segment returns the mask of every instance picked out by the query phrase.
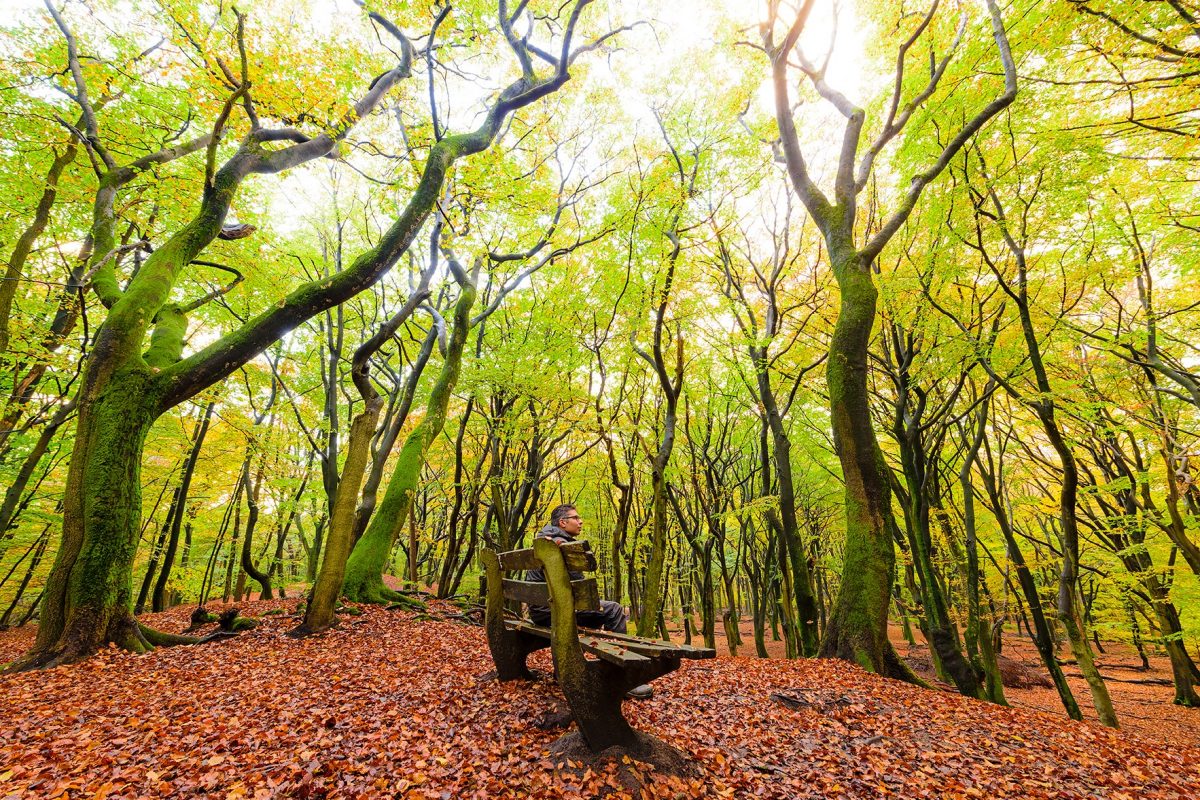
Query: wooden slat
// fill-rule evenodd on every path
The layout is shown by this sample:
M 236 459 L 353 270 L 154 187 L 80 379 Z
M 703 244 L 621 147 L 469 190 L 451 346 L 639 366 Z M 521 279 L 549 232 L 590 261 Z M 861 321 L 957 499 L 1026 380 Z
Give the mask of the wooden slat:
M 595 571 L 597 567 L 596 557 L 591 551 L 589 542 L 580 541 L 565 544 L 561 546 L 568 570 L 582 572 Z M 502 570 L 511 571 L 541 569 L 541 564 L 531 548 L 502 553 L 498 554 Z
M 548 587 L 545 583 L 503 579 L 504 597 L 531 605 L 548 607 L 550 603 Z M 594 577 L 570 581 L 577 611 L 587 611 L 599 609 L 599 597 L 597 584 Z
M 676 655 L 683 658 L 694 659 L 716 658 L 716 650 L 709 648 L 701 648 L 688 645 L 637 637 L 606 631 L 588 631 L 599 637 L 612 640 L 613 642 L 647 654 L 657 650 L 659 655 Z
M 644 639 L 616 634 L 610 632 L 587 629 L 580 632 L 580 642 L 584 644 L 585 650 L 614 663 L 618 663 L 615 656 L 606 658 L 604 653 L 612 654 L 612 649 L 626 650 L 639 658 L 621 657 L 620 664 L 639 663 L 650 658 L 663 657 L 707 658 L 715 657 L 715 650 Z M 547 639 L 551 638 L 551 630 L 523 619 L 508 619 L 505 623 L 509 630 L 526 632 Z
M 504 597 L 532 605 L 543 606 L 549 606 L 549 595 L 547 585 L 543 583 L 522 581 L 510 579 L 503 579 L 503 585 Z
M 649 657 L 697 657 L 691 652 L 680 648 L 669 643 L 659 642 L 648 640 L 632 641 L 611 639 L 603 635 L 606 632 L 598 631 L 596 637 L 612 644 Z
M 580 645 L 585 652 L 594 655 L 603 660 L 622 666 L 627 666 L 649 662 L 650 658 L 618 644 L 591 635 L 580 633 L 579 638 Z
M 551 635 L 551 631 L 548 627 L 539 626 L 527 620 L 521 619 L 505 619 L 505 625 L 510 630 L 519 631 L 539 636 L 543 638 L 550 639 Z

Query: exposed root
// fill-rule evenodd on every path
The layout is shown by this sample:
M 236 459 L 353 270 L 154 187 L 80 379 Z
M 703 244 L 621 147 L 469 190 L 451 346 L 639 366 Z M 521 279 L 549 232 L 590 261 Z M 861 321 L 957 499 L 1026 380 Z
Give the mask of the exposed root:
M 131 612 L 118 611 L 110 618 L 102 636 L 96 636 L 93 629 L 78 625 L 63 632 L 58 642 L 47 648 L 31 651 L 5 667 L 3 672 L 10 673 L 52 668 L 81 661 L 95 654 L 105 646 L 111 644 L 127 652 L 138 654 L 149 653 L 159 647 L 168 647 L 197 644 L 212 640 L 215 636 L 199 637 L 176 634 L 160 631 L 138 622 Z
M 884 649 L 885 672 L 881 673 L 888 677 L 903 681 L 927 689 L 934 689 L 935 687 L 916 674 L 911 668 L 899 655 L 891 644 L 887 642 Z
M 386 610 L 399 610 L 423 612 L 427 610 L 427 604 L 417 598 L 398 592 L 392 592 L 395 597 L 387 607 Z
M 188 632 L 194 631 L 205 625 L 218 621 L 218 617 L 215 613 L 210 612 L 203 606 L 198 606 L 191 614 Z
M 221 613 L 218 618 L 218 622 L 222 631 L 236 633 L 252 629 L 258 626 L 259 622 L 253 619 L 239 616 L 239 609 L 233 608 Z
M 151 647 L 169 647 L 201 643 L 202 638 L 169 633 L 157 630 L 138 622 L 139 631 L 143 640 Z
M 371 580 L 355 591 L 347 587 L 346 600 L 351 602 L 379 604 L 392 604 L 391 608 L 401 608 L 405 610 L 424 611 L 427 607 L 425 603 L 413 596 L 414 593 L 394 591 L 383 584 L 382 580 Z
M 868 671 L 928 689 L 936 688 L 915 673 L 900 657 L 890 642 L 885 638 L 880 649 L 876 651 L 872 638 L 865 635 L 858 638 L 832 626 L 826 632 L 819 653 L 819 658 L 837 658 L 857 664 Z
M 48 650 L 30 652 L 11 662 L 2 671 L 6 674 L 52 668 L 60 664 L 63 653 L 59 647 Z

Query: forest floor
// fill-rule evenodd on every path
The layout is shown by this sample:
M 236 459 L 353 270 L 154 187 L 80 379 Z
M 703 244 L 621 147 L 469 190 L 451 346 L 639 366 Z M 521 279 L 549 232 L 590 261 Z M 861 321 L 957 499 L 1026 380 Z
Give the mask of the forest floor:
M 488 678 L 492 665 L 481 628 L 444 618 L 458 609 L 434 603 L 429 616 L 371 608 L 326 635 L 296 642 L 283 634 L 297 622 L 284 616 L 263 616 L 261 626 L 231 639 L 134 656 L 111 649 L 81 663 L 38 673 L 0 676 L 0 798 L 215 797 L 590 798 L 594 797 L 943 798 L 1194 798 L 1200 795 L 1200 748 L 1193 743 L 1066 720 L 1059 711 L 1001 707 L 883 679 L 843 662 L 736 658 L 689 663 L 656 682 L 654 699 L 624 704 L 630 722 L 691 756 L 694 773 L 686 777 L 656 774 L 648 767 L 622 758 L 555 765 L 550 747 L 565 729 L 546 726 L 563 702 L 555 684 L 546 678 L 502 684 Z M 15 658 L 32 642 L 32 629 L 0 632 L 0 662 Z M 189 606 L 144 618 L 163 630 L 181 631 L 188 623 Z M 244 615 L 296 606 L 291 600 L 243 603 Z M 548 674 L 548 653 L 534 655 L 533 665 Z
M 1188 708 L 1173 704 L 1174 692 L 1170 662 L 1166 654 L 1156 654 L 1148 647 L 1149 670 L 1143 670 L 1141 659 L 1131 645 L 1120 642 L 1103 642 L 1104 653 L 1096 652 L 1096 659 L 1109 691 L 1122 730 L 1168 744 L 1186 744 L 1200 749 L 1200 708 Z M 1058 694 L 1051 684 L 1036 649 L 1027 636 L 1009 630 L 1004 632 L 1002 654 L 1028 668 L 1029 673 L 1046 681 L 1045 687 L 1005 688 L 1006 699 L 1012 707 L 1045 712 L 1068 719 Z M 891 626 L 890 637 L 897 651 L 919 675 L 951 692 L 956 691 L 953 687 L 939 682 L 933 670 L 927 646 L 917 632 L 918 645 L 909 645 L 904 641 L 900 626 Z M 1086 683 L 1075 666 L 1068 663 L 1063 669 L 1085 719 L 1098 720 Z M 741 655 L 754 656 L 753 627 L 747 619 L 740 627 L 743 644 L 738 650 Z M 785 658 L 785 644 L 781 641 L 771 641 L 769 631 L 766 646 L 770 658 Z M 719 657 L 728 657 L 726 638 L 719 629 L 715 640 Z M 1070 658 L 1069 648 L 1064 645 L 1061 657 Z M 674 638 L 682 639 L 682 631 L 671 631 Z M 703 643 L 698 636 L 693 641 Z

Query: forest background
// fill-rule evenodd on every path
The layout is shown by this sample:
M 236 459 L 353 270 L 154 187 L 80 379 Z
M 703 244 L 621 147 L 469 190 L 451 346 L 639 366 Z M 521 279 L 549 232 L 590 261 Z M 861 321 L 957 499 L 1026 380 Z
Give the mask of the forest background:
M 1069 643 L 1102 720 L 1117 722 L 1091 653 L 1100 640 L 1123 640 L 1170 655 L 1177 703 L 1197 705 L 1200 584 L 1195 267 L 1200 230 L 1194 208 L 1198 11 L 1188 2 L 840 3 L 499 3 L 457 3 L 252 2 L 231 6 L 182 2 L 13 6 L 0 47 L 0 245 L 8 264 L 0 286 L 0 625 L 42 623 L 29 665 L 81 658 L 109 641 L 136 650 L 177 642 L 120 614 L 325 582 L 355 600 L 401 600 L 380 581 L 386 572 L 443 597 L 475 595 L 480 548 L 524 545 L 555 504 L 576 502 L 600 558 L 602 595 L 629 605 L 643 635 L 679 625 L 761 654 L 774 630 L 792 655 L 841 654 L 884 673 L 904 675 L 885 643 L 887 617 L 928 640 L 936 673 L 968 695 L 1002 701 L 994 634 L 1006 625 L 1034 637 L 1069 714 L 1080 714 L 1055 658 Z M 848 395 L 846 320 L 860 320 L 863 396 Z M 737 619 L 753 619 L 754 642 L 740 643 Z

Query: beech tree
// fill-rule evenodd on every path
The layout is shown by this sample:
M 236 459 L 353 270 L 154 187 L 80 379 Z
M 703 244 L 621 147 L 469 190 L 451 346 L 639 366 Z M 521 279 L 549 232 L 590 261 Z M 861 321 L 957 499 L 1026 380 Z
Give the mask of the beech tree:
M 379 280 L 408 248 L 434 206 L 454 161 L 489 148 L 509 115 L 559 89 L 568 80 L 575 27 L 589 0 L 572 3 L 562 22 L 562 44 L 555 55 L 536 48 L 536 58 L 550 64 L 549 75 L 538 76 L 528 41 L 512 33 L 512 14 L 502 0 L 497 9 L 507 43 L 520 63 L 521 75 L 498 94 L 474 132 L 443 135 L 431 147 L 419 183 L 402 212 L 376 245 L 335 276 L 300 286 L 236 330 L 190 354 L 184 355 L 187 315 L 209 298 L 177 302 L 171 292 L 204 249 L 221 234 L 239 186 L 251 175 L 276 173 L 333 153 L 339 141 L 375 110 L 395 85 L 412 75 L 416 48 L 397 26 L 372 11 L 370 17 L 398 41 L 399 63 L 374 79 L 359 100 L 323 131 L 308 133 L 297 127 L 275 127 L 263 120 L 255 100 L 243 14 L 237 14 L 235 31 L 241 71 L 223 70 L 231 90 L 203 143 L 205 154 L 204 188 L 193 219 L 174 231 L 122 285 L 114 262 L 110 218 L 98 227 L 92 287 L 109 312 L 96 334 L 96 344 L 85 363 L 63 515 L 63 536 L 46 589 L 37 642 L 14 666 L 19 669 L 49 666 L 86 657 L 107 642 L 135 651 L 193 640 L 160 633 L 135 621 L 131 611 L 131 573 L 141 514 L 139 470 L 145 436 L 157 416 L 228 376 L 300 322 L 355 295 Z M 81 144 L 111 172 L 117 163 L 102 145 L 85 75 L 69 24 L 51 8 L 68 44 L 68 68 L 85 126 Z M 218 166 L 221 139 L 231 131 L 235 111 L 242 113 L 248 129 L 235 151 Z M 117 193 L 110 180 L 101 182 L 101 193 Z
M 822 65 L 809 60 L 799 42 L 816 0 L 807 0 L 786 20 L 779 0 L 770 0 L 762 30 L 763 48 L 770 60 L 780 147 L 793 187 L 825 239 L 830 264 L 840 291 L 839 314 L 830 342 L 826 370 L 834 442 L 845 478 L 846 540 L 841 590 L 820 647 L 820 655 L 846 658 L 874 671 L 898 677 L 912 677 L 886 638 L 894 559 L 892 534 L 895 524 L 885 469 L 870 415 L 867 388 L 867 353 L 876 316 L 878 293 L 873 277 L 879 255 L 912 213 L 924 190 L 987 122 L 1016 99 L 1017 76 L 999 10 L 994 0 L 987 1 L 992 33 L 1004 74 L 1004 90 L 951 135 L 930 166 L 914 175 L 896 203 L 896 209 L 874 228 L 862 224 L 858 198 L 871 184 L 877 160 L 888 145 L 900 135 L 937 90 L 970 25 L 972 16 L 964 7 L 951 38 L 940 42 L 944 55 L 934 59 L 927 82 L 915 89 L 904 75 L 908 52 L 924 35 L 935 36 L 940 0 L 933 0 L 925 14 L 907 25 L 911 33 L 899 44 L 892 96 L 873 140 L 862 150 L 867 113 L 826 81 L 827 57 Z M 790 76 L 795 64 L 815 91 L 845 119 L 841 148 L 837 158 L 832 198 L 817 185 L 801 148 L 791 99 Z
M 479 548 L 523 548 L 558 502 L 580 507 L 606 597 L 625 602 L 649 635 L 701 637 L 734 650 L 753 628 L 755 654 L 829 654 L 908 678 L 884 634 L 891 607 L 925 671 L 969 695 L 1004 703 L 999 647 L 1028 634 L 1070 717 L 1083 716 L 1061 659 L 1067 641 L 1107 722 L 1103 650 L 1113 638 L 1171 660 L 1178 703 L 1195 704 L 1200 512 L 1196 182 L 1192 181 L 1194 24 L 1191 4 L 1077 0 L 995 7 L 972 0 L 862 6 L 783 0 L 766 5 L 642 3 L 648 21 L 583 41 L 596 6 L 545 3 L 289 4 L 286 27 L 256 5 L 247 16 L 185 0 L 59 4 L 5 27 L 0 53 L 0 255 L 0 625 L 40 622 L 42 638 L 21 667 L 69 661 L 108 641 L 136 650 L 190 640 L 143 629 L 127 609 L 246 599 L 261 586 L 309 593 L 302 635 L 331 627 L 343 597 L 397 602 L 426 592 L 465 606 L 475 595 Z

